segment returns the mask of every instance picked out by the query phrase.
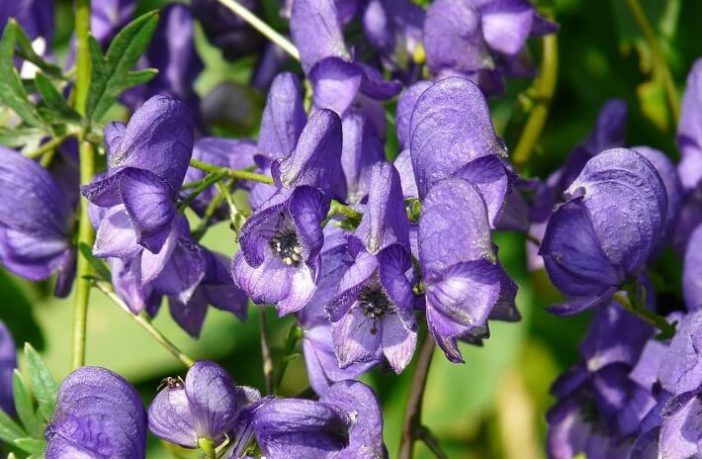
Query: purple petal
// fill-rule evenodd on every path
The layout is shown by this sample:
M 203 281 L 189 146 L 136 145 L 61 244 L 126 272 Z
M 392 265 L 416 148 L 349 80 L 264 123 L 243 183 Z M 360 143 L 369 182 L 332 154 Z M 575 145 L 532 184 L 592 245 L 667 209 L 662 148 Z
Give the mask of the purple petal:
M 702 405 L 697 394 L 683 394 L 670 400 L 663 415 L 660 434 L 660 457 L 675 459 L 685 459 L 699 456 L 700 431 L 702 430 Z
M 352 307 L 339 321 L 332 323 L 332 335 L 339 364 L 343 368 L 355 363 L 368 362 L 376 359 L 381 343 L 382 334 L 377 331 L 374 319 L 367 317 L 361 308 Z
M 680 323 L 660 366 L 658 377 L 663 388 L 672 393 L 677 394 L 697 390 L 702 384 L 702 362 L 698 351 L 702 348 L 702 312 L 696 311 L 686 315 Z
M 135 231 L 131 220 L 124 206 L 120 205 L 109 208 L 101 221 L 97 231 L 95 243 L 93 249 L 93 254 L 97 257 L 109 257 L 128 258 L 133 256 L 142 249 L 137 242 L 137 235 Z
M 61 384 L 57 399 L 56 412 L 47 430 L 48 448 L 46 454 L 47 459 L 65 459 L 81 457 L 144 458 L 146 447 L 146 414 L 141 400 L 136 390 L 117 374 L 103 368 L 95 367 L 82 367 L 69 375 Z
M 410 120 L 418 100 L 425 90 L 432 86 L 432 83 L 428 81 L 420 81 L 410 86 L 399 95 L 396 111 L 395 123 L 397 136 L 400 147 L 403 150 L 408 149 L 410 145 Z
M 138 314 L 146 307 L 147 299 L 151 291 L 151 286 L 143 283 L 141 272 L 141 257 L 138 253 L 134 258 L 124 260 L 117 258 L 109 258 L 111 268 L 112 282 L 116 292 L 125 302 L 134 314 Z
M 348 62 L 336 57 L 328 57 L 316 63 L 309 73 L 309 79 L 313 86 L 314 92 L 314 106 L 321 109 L 328 109 L 332 110 L 342 117 L 353 103 L 360 89 L 363 78 L 363 73 L 360 67 L 356 64 Z
M 702 309 L 702 263 L 702 233 L 702 225 L 700 225 L 692 233 L 689 239 L 686 250 L 684 259 L 683 278 L 683 290 L 686 306 L 689 311 L 694 311 Z
M 702 169 L 700 165 L 702 161 L 702 112 L 699 107 L 702 100 L 702 60 L 697 60 L 687 78 L 687 86 L 683 99 L 680 119 L 677 136 L 677 143 L 682 156 L 678 169 L 683 186 L 688 190 L 696 188 L 702 178 Z
M 403 150 L 396 158 L 393 163 L 400 176 L 401 186 L 404 198 L 409 198 L 411 197 L 418 198 L 418 192 L 411 160 L 410 151 L 408 150 Z
M 17 363 L 15 345 L 9 331 L 1 320 L 0 322 L 0 409 L 13 417 L 15 413 L 14 398 L 12 389 L 13 385 L 13 373 L 15 368 L 17 368 Z
M 307 120 L 303 105 L 301 85 L 297 76 L 288 72 L 280 74 L 275 78 L 269 91 L 261 122 L 258 145 L 258 153 L 268 159 L 272 160 L 289 156 L 294 150 L 298 140 Z
M 492 50 L 511 56 L 518 54 L 525 45 L 532 28 L 535 12 L 533 6 L 525 0 L 509 0 L 489 3 L 481 9 L 481 21 L 484 39 Z
M 502 222 L 503 212 L 504 208 L 507 204 L 508 196 L 516 194 L 516 190 L 514 191 L 510 190 L 511 180 L 513 174 L 508 170 L 506 165 L 502 159 L 495 155 L 491 155 L 478 158 L 466 164 L 466 165 L 455 175 L 466 180 L 477 188 L 483 198 L 488 211 L 489 219 L 493 228 Z
M 329 210 L 329 202 L 318 189 L 308 186 L 302 186 L 296 188 L 291 197 L 289 203 L 288 211 L 292 218 L 300 244 L 303 256 L 306 261 L 315 258 L 319 253 L 322 248 L 324 240 L 323 230 L 321 226 L 322 221 L 326 216 Z
M 187 448 L 197 448 L 199 434 L 195 427 L 195 421 L 184 386 L 180 381 L 173 383 L 168 383 L 166 387 L 158 393 L 149 407 L 148 414 L 149 429 L 154 435 L 160 438 Z
M 353 203 L 361 202 L 368 194 L 371 171 L 374 164 L 384 159 L 385 155 L 383 141 L 369 118 L 360 112 L 351 111 L 342 118 L 343 144 L 341 160 L 343 173 L 346 178 L 348 202 Z
M 63 269 L 69 269 L 74 255 L 66 238 L 61 237 L 57 238 L 48 237 L 44 235 L 35 233 L 26 233 L 0 226 L 0 261 L 5 268 L 15 274 L 30 280 L 37 281 L 47 279 L 53 272 Z
M 309 72 L 315 64 L 325 58 L 330 57 L 349 58 L 348 52 L 345 45 L 341 26 L 334 0 L 295 0 L 292 7 L 290 22 L 290 29 L 293 40 L 300 53 L 302 65 L 305 72 Z
M 175 297 L 180 301 L 184 303 L 188 302 L 194 291 L 204 276 L 205 272 L 205 262 L 202 248 L 192 241 L 180 237 L 169 261 L 153 283 L 155 289 L 162 294 Z
M 212 439 L 216 441 L 223 438 L 233 426 L 239 411 L 238 401 L 233 380 L 223 368 L 213 362 L 200 361 L 190 368 L 185 379 L 185 389 L 198 434 Z
M 203 293 L 196 289 L 187 303 L 183 303 L 175 297 L 169 297 L 169 308 L 171 315 L 175 322 L 193 338 L 198 338 L 202 329 L 207 312 L 208 302 Z
M 416 347 L 417 336 L 417 332 L 408 326 L 399 314 L 391 314 L 384 318 L 383 323 L 382 340 L 381 345 L 385 356 L 388 362 L 395 373 L 401 373 L 407 366 L 411 360 Z

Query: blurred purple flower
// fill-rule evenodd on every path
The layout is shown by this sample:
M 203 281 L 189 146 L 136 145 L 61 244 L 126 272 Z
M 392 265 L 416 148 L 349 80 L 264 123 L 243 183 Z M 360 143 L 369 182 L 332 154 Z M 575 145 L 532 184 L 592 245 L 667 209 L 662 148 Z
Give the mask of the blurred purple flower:
M 11 416 L 15 416 L 15 411 L 13 391 L 13 373 L 17 365 L 15 344 L 9 331 L 2 321 L 0 321 L 0 409 Z
M 678 170 L 684 188 L 689 191 L 696 189 L 702 178 L 702 113 L 699 108 L 702 101 L 702 60 L 697 60 L 687 78 L 687 87 L 683 99 L 677 138 L 677 143 L 681 153 L 681 160 L 678 166 Z
M 55 415 L 48 427 L 45 435 L 48 441 L 47 459 L 103 458 L 124 459 L 145 459 L 147 422 L 145 410 L 139 395 L 133 387 L 120 376 L 106 369 L 97 367 L 83 367 L 74 371 L 64 380 L 59 389 Z
M 0 147 L 0 154 L 4 160 L 0 163 L 0 200 L 4 201 L 0 209 L 0 262 L 8 270 L 22 277 L 35 281 L 47 279 L 54 271 L 59 273 L 55 291 L 57 296 L 64 296 L 69 293 L 75 273 L 75 255 L 71 241 L 71 233 L 74 223 L 73 198 L 63 191 L 60 183 L 45 169 L 35 162 L 10 149 Z
M 101 0 L 93 2 L 91 10 L 91 33 L 103 47 L 106 47 L 120 30 L 129 23 L 136 8 L 136 0 Z
M 412 64 L 423 64 L 424 59 L 423 36 L 423 26 L 425 18 L 425 11 L 418 5 L 408 0 L 368 0 L 362 15 L 362 22 L 366 36 L 370 44 L 380 52 L 384 63 L 390 70 L 408 70 Z
M 43 40 L 44 51 L 48 51 L 53 41 L 54 27 L 54 2 L 50 0 L 0 0 L 0 30 L 4 30 L 9 19 L 13 18 L 20 24 L 31 40 L 39 39 Z

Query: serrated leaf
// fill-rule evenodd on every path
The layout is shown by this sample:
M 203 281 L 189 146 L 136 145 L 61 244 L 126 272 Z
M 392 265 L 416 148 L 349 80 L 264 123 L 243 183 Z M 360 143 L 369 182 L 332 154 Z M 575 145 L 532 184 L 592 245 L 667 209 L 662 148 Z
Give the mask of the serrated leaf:
M 58 387 L 54 378 L 47 366 L 39 355 L 29 343 L 25 343 L 26 370 L 31 382 L 33 392 L 39 406 L 39 411 L 47 422 L 52 419 L 55 410 L 56 398 Z
M 0 40 L 0 101 L 9 107 L 29 125 L 42 128 L 44 124 L 35 108 L 30 102 L 22 81 L 14 65 L 14 53 L 17 34 L 17 27 L 12 26 L 14 20 L 10 20 L 7 25 Z
M 24 438 L 17 439 L 13 442 L 17 447 L 30 454 L 42 454 L 46 449 L 46 441 L 34 438 L 26 437 Z
M 41 73 L 36 73 L 35 80 L 36 87 L 44 102 L 49 109 L 59 115 L 59 118 L 68 122 L 75 123 L 81 123 L 82 119 L 80 115 L 72 108 L 48 78 Z
M 136 72 L 132 69 L 147 48 L 158 21 L 158 13 L 154 11 L 143 15 L 133 21 L 119 32 L 110 45 L 105 56 L 103 56 L 100 46 L 92 36 L 89 45 L 92 69 L 92 74 L 88 99 L 88 118 L 93 121 L 98 121 L 115 102 L 121 93 L 129 87 L 146 82 L 155 74 L 142 71 Z
M 0 440 L 1 440 L 7 443 L 13 443 L 17 439 L 26 437 L 27 435 L 22 428 L 9 417 L 4 411 L 0 410 Z
M 90 246 L 84 243 L 79 243 L 79 250 L 81 253 L 91 265 L 99 275 L 100 279 L 107 282 L 111 282 L 111 275 L 109 270 L 104 262 L 93 255 Z
M 34 437 L 40 437 L 43 433 L 45 425 L 37 416 L 34 408 L 33 397 L 23 377 L 19 371 L 15 370 L 13 376 L 13 394 L 17 413 L 19 418 L 27 432 Z

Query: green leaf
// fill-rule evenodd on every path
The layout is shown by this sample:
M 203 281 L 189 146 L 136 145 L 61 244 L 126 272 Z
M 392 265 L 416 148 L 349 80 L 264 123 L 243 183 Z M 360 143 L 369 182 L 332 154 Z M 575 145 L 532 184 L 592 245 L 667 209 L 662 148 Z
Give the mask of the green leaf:
M 111 274 L 104 261 L 97 258 L 93 255 L 90 246 L 84 243 L 79 243 L 79 250 L 81 253 L 97 272 L 101 279 L 107 282 L 111 282 Z
M 44 58 L 36 53 L 29 38 L 18 22 L 14 21 L 10 21 L 7 26 L 14 28 L 14 34 L 16 42 L 16 53 L 23 59 L 32 63 L 48 74 L 49 74 L 56 78 L 65 79 L 62 72 L 61 68 L 44 60 Z
M 46 441 L 34 438 L 25 437 L 25 438 L 16 439 L 14 442 L 15 445 L 24 451 L 30 454 L 42 454 L 46 449 Z
M 9 443 L 13 443 L 17 439 L 22 438 L 27 436 L 27 435 L 20 426 L 11 419 L 4 411 L 0 410 L 0 440 Z
M 25 344 L 26 369 L 30 379 L 33 391 L 39 406 L 39 410 L 46 421 L 51 420 L 55 410 L 56 398 L 58 387 L 54 378 L 47 366 L 39 355 L 29 343 Z
M 69 105 L 62 95 L 48 78 L 41 73 L 37 73 L 35 77 L 35 84 L 44 102 L 49 109 L 59 115 L 59 118 L 69 122 L 78 124 L 82 122 L 81 116 L 72 108 Z
M 92 36 L 89 43 L 92 69 L 92 74 L 88 99 L 88 118 L 93 121 L 98 121 L 115 102 L 121 93 L 129 87 L 146 82 L 155 75 L 155 71 L 132 71 L 133 67 L 146 50 L 158 21 L 158 13 L 154 11 L 143 15 L 133 21 L 119 32 L 110 45 L 105 56 L 103 56 L 100 46 Z
M 41 437 L 44 431 L 45 425 L 37 416 L 34 408 L 33 397 L 21 373 L 15 369 L 13 376 L 13 393 L 15 405 L 19 419 L 29 434 L 35 437 Z
M 42 128 L 44 124 L 35 108 L 30 102 L 20 77 L 14 65 L 14 56 L 15 44 L 17 40 L 17 26 L 13 26 L 14 20 L 10 18 L 0 41 L 0 102 L 2 102 L 14 111 L 29 125 Z
M 19 128 L 11 129 L 4 127 L 0 127 L 0 145 L 4 145 L 10 147 L 22 147 L 28 144 L 38 144 L 40 140 L 47 135 L 41 130 L 33 127 L 25 128 Z

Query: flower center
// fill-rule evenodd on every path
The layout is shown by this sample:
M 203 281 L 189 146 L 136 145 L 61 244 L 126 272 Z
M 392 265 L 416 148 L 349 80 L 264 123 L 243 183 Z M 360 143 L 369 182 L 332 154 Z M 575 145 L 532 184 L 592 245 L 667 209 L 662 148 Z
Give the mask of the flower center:
M 274 254 L 280 258 L 286 265 L 298 266 L 302 260 L 302 253 L 300 244 L 296 232 L 291 228 L 282 228 L 276 232 L 270 240 L 269 245 Z
M 382 320 L 386 314 L 391 313 L 394 307 L 393 303 L 390 300 L 380 286 L 366 286 L 361 291 L 358 297 L 359 305 L 365 316 L 375 321 Z M 375 334 L 377 330 L 374 323 L 371 333 Z

